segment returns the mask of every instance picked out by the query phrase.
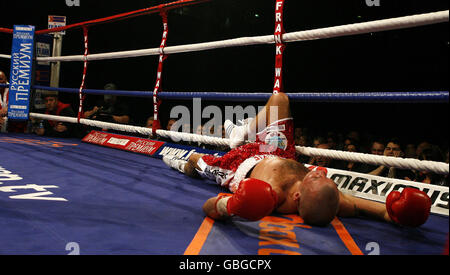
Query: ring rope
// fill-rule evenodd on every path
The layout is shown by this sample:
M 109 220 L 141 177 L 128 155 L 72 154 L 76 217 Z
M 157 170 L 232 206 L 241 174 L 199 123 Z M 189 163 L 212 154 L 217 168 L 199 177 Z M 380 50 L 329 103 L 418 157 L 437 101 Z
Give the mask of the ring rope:
M 164 62 L 168 56 L 164 52 L 164 48 L 166 47 L 169 28 L 168 27 L 168 18 L 167 11 L 161 8 L 160 14 L 162 18 L 163 28 L 162 41 L 161 39 L 159 60 L 157 70 L 157 74 L 156 81 L 153 93 L 153 113 L 154 111 L 153 133 L 155 136 L 157 130 L 162 126 L 160 126 L 159 111 L 159 107 L 161 103 L 161 98 L 160 100 L 159 95 L 162 79 L 162 75 Z
M 338 26 L 311 30 L 286 33 L 282 36 L 283 42 L 294 42 L 315 40 L 362 34 L 415 27 L 446 22 L 449 22 L 449 10 L 437 12 L 386 19 Z M 273 44 L 276 42 L 273 34 L 271 35 L 252 37 L 245 37 L 219 41 L 166 47 L 164 50 L 165 54 L 170 54 L 210 50 L 222 48 L 246 46 L 265 44 Z M 147 56 L 160 54 L 160 47 L 156 48 L 115 52 L 107 53 L 91 54 L 87 57 L 89 61 L 110 59 L 127 58 Z M 76 61 L 84 61 L 84 55 L 71 55 L 73 56 L 49 57 L 38 57 L 36 61 L 49 62 L 54 62 L 59 61 L 63 62 Z M 4 55 L 0 55 L 0 57 L 4 57 L 10 58 L 10 56 Z
M 449 18 L 448 10 L 439 12 L 395 18 L 374 21 L 370 22 L 353 24 L 320 29 L 283 34 L 281 41 L 286 42 L 304 41 L 375 32 L 413 27 L 444 22 L 448 22 Z M 385 165 L 398 168 L 420 170 L 428 170 L 440 174 L 448 174 L 448 164 L 441 165 L 442 163 L 388 157 L 374 156 L 366 154 L 328 150 L 322 150 L 314 148 L 295 147 L 299 153 L 312 156 L 325 156 L 338 159 L 351 161 L 362 162 L 366 161 L 372 164 Z M 164 54 L 169 54 L 178 52 L 197 51 L 236 46 L 245 46 L 257 44 L 269 44 L 278 43 L 277 36 L 265 36 L 233 39 L 222 41 L 170 47 L 165 48 Z M 82 61 L 118 58 L 118 54 L 122 57 L 139 57 L 138 52 L 147 55 L 161 55 L 160 48 L 142 50 L 90 55 L 41 58 L 36 59 L 39 61 Z M 152 129 L 127 125 L 123 125 L 82 119 L 53 116 L 31 113 L 30 116 L 51 120 L 63 121 L 73 123 L 81 123 L 87 125 L 113 129 L 117 130 L 147 134 L 146 131 L 153 131 Z M 213 137 L 185 133 L 157 130 L 156 134 L 163 137 L 168 137 L 185 141 L 192 141 L 215 145 L 228 145 L 229 140 Z M 132 56 L 123 56 L 124 53 L 128 54 L 132 53 Z M 71 58 L 76 58 L 76 60 L 68 60 Z M 149 54 L 152 51 L 156 52 Z
M 103 18 L 82 22 L 60 27 L 49 29 L 39 30 L 35 32 L 38 35 L 65 31 L 71 29 L 81 28 L 105 23 L 109 23 L 128 19 L 133 18 L 139 16 L 151 14 L 155 13 L 159 13 L 161 9 L 169 10 L 202 3 L 212 1 L 210 0 L 179 0 L 174 2 L 162 4 L 156 6 L 119 14 Z M 12 34 L 14 30 L 6 28 L 0 28 L 0 33 L 7 33 Z
M 409 159 L 381 156 L 362 153 L 350 152 L 306 147 L 296 146 L 296 151 L 301 154 L 308 156 L 314 156 L 325 157 L 347 161 L 360 162 L 375 165 L 382 165 L 402 169 L 408 169 L 420 171 L 429 171 L 438 174 L 447 175 L 449 172 L 449 164 L 432 161 L 422 161 L 414 159 Z M 196 134 L 161 130 L 157 130 L 156 134 L 161 137 L 166 138 L 170 138 L 175 141 L 197 142 L 217 146 L 229 146 L 229 139 L 200 135 Z M 85 119 L 80 119 L 80 123 L 88 126 L 99 127 L 103 129 L 110 129 L 132 133 L 136 133 L 146 135 L 152 135 L 152 128 L 139 127 L 128 125 L 110 123 Z M 30 113 L 30 117 L 42 119 L 72 123 L 78 123 L 77 118 L 41 114 L 37 113 Z
M 449 91 L 416 91 L 412 92 L 326 92 L 308 92 L 292 93 L 286 92 L 290 100 L 296 102 L 323 102 L 328 103 L 332 102 L 351 103 L 361 103 L 365 102 L 376 103 L 423 103 L 427 102 L 442 103 L 448 103 L 449 99 Z M 270 98 L 271 94 L 267 93 L 246 93 L 224 92 L 163 92 L 158 93 L 159 99 L 166 99 L 189 100 L 193 98 L 197 98 L 220 101 L 224 100 L 231 101 L 266 101 Z M 102 95 L 111 95 L 141 97 L 153 97 L 153 93 L 146 91 L 105 90 L 95 89 L 83 89 L 83 94 Z M 33 89 L 71 93 L 78 93 L 79 89 L 74 88 L 52 87 L 37 85 L 32 85 Z M 0 87 L 8 88 L 9 84 L 0 84 Z
M 397 103 L 435 102 L 448 103 L 449 99 L 449 91 L 415 91 L 413 92 L 355 92 L 351 93 L 347 92 L 309 92 L 293 93 L 285 92 L 292 101 L 309 102 L 359 102 Z M 198 98 L 210 100 L 245 101 L 267 101 L 271 95 L 270 93 L 246 93 L 224 92 L 159 92 L 158 97 L 161 99 L 168 99 L 189 100 L 193 98 Z M 146 91 L 131 91 L 111 90 L 83 89 L 84 94 L 104 95 L 106 94 L 113 95 L 143 97 L 153 97 L 153 93 Z M 78 89 L 71 88 L 51 87 L 35 85 L 31 88 L 42 90 L 64 92 L 69 93 L 78 93 Z M 0 87 L 8 87 L 8 84 L 0 84 Z
M 84 91 L 86 80 L 87 73 L 88 63 L 87 57 L 89 53 L 88 32 L 88 27 L 83 27 L 84 47 L 85 48 L 84 53 L 83 71 L 82 78 L 82 82 L 81 82 L 78 94 L 79 94 L 79 106 L 77 118 L 79 122 L 80 118 L 81 119 L 83 112 L 84 92 Z

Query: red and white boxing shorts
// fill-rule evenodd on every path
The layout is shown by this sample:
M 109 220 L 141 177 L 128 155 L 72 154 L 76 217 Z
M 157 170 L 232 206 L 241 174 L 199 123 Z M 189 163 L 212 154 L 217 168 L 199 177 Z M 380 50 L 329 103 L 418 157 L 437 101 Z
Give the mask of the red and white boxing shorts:
M 289 159 L 295 159 L 294 124 L 292 118 L 285 118 L 272 123 L 262 131 L 256 134 L 256 141 L 241 146 L 230 151 L 222 157 L 217 157 L 210 155 L 204 155 L 197 163 L 200 169 L 196 171 L 204 177 L 214 180 L 222 186 L 227 187 L 233 192 L 237 190 L 239 182 L 246 178 L 248 172 L 257 164 L 264 159 L 270 157 L 277 157 Z

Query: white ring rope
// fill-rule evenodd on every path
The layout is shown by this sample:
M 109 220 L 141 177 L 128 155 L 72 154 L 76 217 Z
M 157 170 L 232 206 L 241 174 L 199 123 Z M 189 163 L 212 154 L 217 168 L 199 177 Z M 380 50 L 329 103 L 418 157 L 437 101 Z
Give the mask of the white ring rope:
M 315 40 L 329 38 L 362 34 L 415 27 L 446 22 L 449 22 L 449 10 L 437 12 L 386 19 L 338 26 L 311 30 L 286 33 L 283 36 L 283 42 L 293 42 Z M 210 50 L 215 49 L 242 46 L 246 46 L 264 44 L 271 44 L 275 43 L 274 35 L 265 35 L 267 36 L 247 37 L 219 41 L 167 47 L 164 48 L 164 54 L 170 54 Z M 88 61 L 99 60 L 138 57 L 160 54 L 160 48 L 153 48 L 151 49 L 146 49 L 126 51 L 107 53 L 91 54 L 86 57 Z M 47 62 L 68 61 L 84 61 L 84 55 L 71 55 L 73 56 L 51 57 L 38 57 L 37 61 Z M 0 58 L 11 58 L 7 55 L 0 55 Z
M 333 159 L 337 159 L 346 161 L 367 163 L 374 165 L 382 165 L 402 169 L 407 169 L 421 171 L 428 171 L 438 174 L 447 175 L 449 172 L 449 164 L 445 163 L 430 161 L 422 161 L 415 159 L 407 159 L 401 158 L 380 156 L 362 153 L 348 152 L 333 150 L 296 146 L 296 151 L 301 154 L 306 156 L 327 157 Z M 175 141 L 197 142 L 217 146 L 229 146 L 229 139 L 224 139 L 216 137 L 162 130 L 157 130 L 156 134 L 164 138 L 170 138 Z M 144 127 L 110 123 L 85 119 L 80 119 L 80 123 L 86 125 L 106 129 L 110 129 L 132 133 L 136 133 L 146 135 L 152 135 L 152 129 Z M 30 113 L 30 116 L 35 118 L 49 120 L 71 123 L 78 123 L 77 118 L 48 115 L 36 113 Z
M 218 146 L 229 146 L 229 140 L 211 136 L 206 136 L 188 133 L 170 131 L 162 130 L 157 130 L 156 134 L 164 138 L 170 138 L 175 141 L 198 142 Z M 119 124 L 105 122 L 93 120 L 85 119 L 80 119 L 80 124 L 96 127 L 104 129 L 109 129 L 121 131 L 131 133 L 136 133 L 150 136 L 152 133 L 152 129 L 150 128 Z M 77 124 L 79 119 L 72 117 L 68 117 L 49 115 L 37 113 L 30 113 L 30 117 L 40 119 L 64 122 Z
M 450 164 L 432 161 L 422 161 L 415 159 L 408 158 L 390 157 L 376 155 L 363 153 L 339 151 L 337 150 L 322 149 L 296 146 L 296 151 L 302 155 L 318 157 L 324 157 L 353 162 L 360 162 L 375 165 L 382 165 L 402 169 L 407 169 L 421 171 L 430 171 L 439 174 L 447 175 L 449 171 L 449 165 Z

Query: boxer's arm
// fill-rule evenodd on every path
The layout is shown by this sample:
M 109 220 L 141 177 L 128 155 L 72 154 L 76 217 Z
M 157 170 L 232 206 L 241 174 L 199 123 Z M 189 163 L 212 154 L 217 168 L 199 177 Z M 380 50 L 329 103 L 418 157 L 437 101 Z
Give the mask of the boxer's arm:
M 210 199 L 204 204 L 203 209 L 208 216 L 214 219 L 223 219 L 234 215 L 253 221 L 259 220 L 272 213 L 277 204 L 277 194 L 267 182 L 252 178 L 247 178 L 240 182 L 238 190 L 233 194 L 226 193 Z
M 349 217 L 366 216 L 390 222 L 392 221 L 387 212 L 385 204 L 369 200 L 358 198 L 350 195 L 344 194 L 340 191 L 340 198 L 339 209 L 337 215 L 341 217 Z
M 222 213 L 218 213 L 221 211 L 217 209 L 217 204 L 218 200 L 223 196 L 219 195 L 215 197 L 213 197 L 211 198 L 206 201 L 203 206 L 203 210 L 207 216 L 213 219 L 218 220 L 223 220 L 229 217 L 226 212 Z

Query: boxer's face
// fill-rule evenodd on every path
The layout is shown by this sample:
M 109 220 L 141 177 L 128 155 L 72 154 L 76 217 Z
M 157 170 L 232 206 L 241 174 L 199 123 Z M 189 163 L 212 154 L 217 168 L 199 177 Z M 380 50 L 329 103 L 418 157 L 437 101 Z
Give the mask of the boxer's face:
M 306 174 L 301 182 L 298 186 L 298 189 L 296 193 L 297 194 L 294 199 L 296 200 L 297 204 L 298 205 L 299 205 L 302 194 L 310 194 L 309 190 L 311 190 L 316 184 L 320 184 L 320 181 L 327 180 L 325 172 L 321 170 L 314 170 L 316 171 L 311 171 Z
M 326 178 L 326 173 L 322 170 L 313 170 L 315 171 L 310 171 L 310 172 L 306 174 L 303 180 L 303 185 L 315 184 L 319 182 L 324 180 L 328 180 L 327 176 Z

